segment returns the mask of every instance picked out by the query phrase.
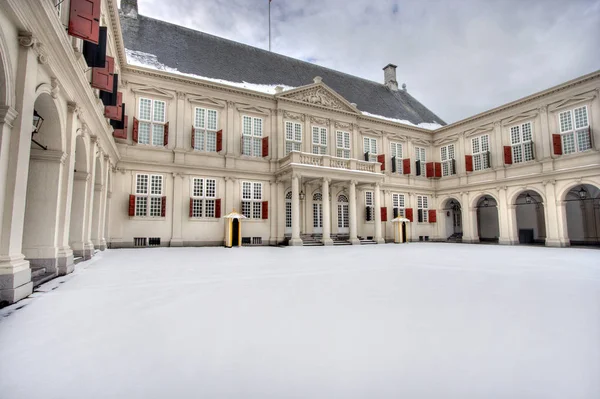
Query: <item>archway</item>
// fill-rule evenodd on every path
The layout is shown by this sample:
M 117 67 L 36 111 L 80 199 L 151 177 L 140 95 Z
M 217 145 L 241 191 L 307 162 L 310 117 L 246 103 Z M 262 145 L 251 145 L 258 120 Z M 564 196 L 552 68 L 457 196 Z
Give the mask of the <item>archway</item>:
M 499 236 L 499 223 L 497 201 L 492 197 L 488 195 L 484 195 L 478 199 L 476 203 L 477 229 L 479 240 L 481 242 L 498 242 Z
M 445 236 L 448 241 L 461 241 L 463 232 L 462 215 L 462 208 L 460 202 L 454 198 L 449 198 L 444 202 L 443 213 L 443 220 L 445 224 L 445 228 L 444 232 Z
M 61 194 L 61 176 L 64 172 L 65 154 L 63 150 L 62 127 L 59 112 L 52 97 L 44 92 L 38 96 L 34 104 L 34 113 L 31 117 L 37 127 L 32 126 L 32 133 L 23 234 L 23 253 L 30 262 L 34 285 L 45 275 L 56 275 L 57 271 L 59 207 L 60 202 L 65 200 Z
M 543 199 L 540 194 L 532 190 L 527 190 L 520 193 L 517 197 L 514 204 L 515 206 L 517 234 L 520 244 L 545 244 L 546 238 L 546 232 L 545 217 Z
M 319 191 L 313 194 L 313 234 L 323 234 L 323 212 L 322 195 Z
M 570 189 L 565 196 L 565 209 L 566 213 L 568 237 L 571 245 L 583 245 L 600 246 L 600 188 L 589 184 L 580 184 Z
M 290 190 L 286 192 L 285 199 L 285 236 L 291 236 L 292 232 L 292 191 Z
M 82 135 L 76 136 L 75 157 L 75 166 L 73 187 L 71 213 L 69 236 L 69 242 L 74 254 L 75 258 L 84 258 L 85 229 L 86 209 L 88 190 L 90 166 L 88 160 L 88 148 L 86 140 Z
M 338 205 L 337 207 L 338 229 L 338 234 L 345 235 L 349 234 L 349 201 L 348 197 L 344 194 L 339 194 L 337 200 Z

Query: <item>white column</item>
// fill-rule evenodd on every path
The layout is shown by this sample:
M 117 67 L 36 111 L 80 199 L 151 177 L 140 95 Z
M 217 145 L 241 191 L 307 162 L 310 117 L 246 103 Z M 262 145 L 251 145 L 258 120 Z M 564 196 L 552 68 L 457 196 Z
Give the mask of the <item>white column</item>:
M 285 197 L 285 188 L 283 180 L 277 180 L 277 198 L 278 196 L 277 205 L 277 227 L 276 242 L 280 243 L 284 240 L 285 232 L 285 219 L 286 221 L 285 208 L 286 204 Z
M 293 175 L 292 178 L 292 236 L 289 245 L 294 246 L 302 245 L 303 243 L 300 237 L 300 210 L 299 187 L 299 175 Z
M 357 236 L 357 215 L 356 192 L 356 186 L 357 182 L 351 179 L 349 187 L 349 226 L 350 234 L 349 238 L 351 243 L 354 245 L 359 245 L 360 241 Z
M 499 243 L 505 245 L 513 245 L 518 243 L 516 217 L 516 205 L 508 203 L 506 188 L 502 187 L 498 191 L 499 202 L 497 206 L 499 214 Z
M 545 184 L 546 203 L 544 201 L 546 229 L 546 246 L 561 247 L 569 246 L 570 242 L 568 236 L 565 203 L 564 201 L 557 200 L 555 192 L 555 181 L 550 181 Z M 584 226 L 586 222 L 584 219 Z
M 383 244 L 385 242 L 382 236 L 382 232 L 381 209 L 381 200 L 380 185 L 376 183 L 374 191 L 374 200 L 375 226 L 374 230 L 375 238 L 374 236 L 375 241 L 379 244 Z
M 94 251 L 94 246 L 91 240 L 92 223 L 94 212 L 94 201 L 98 201 L 94 194 L 95 194 L 96 167 L 96 152 L 98 148 L 97 140 L 97 136 L 91 134 L 90 139 L 90 144 L 88 158 L 90 161 L 90 178 L 87 184 L 87 200 L 84 224 L 84 236 L 83 240 L 84 244 L 82 256 L 83 256 L 84 260 L 90 259 L 93 255 Z
M 330 199 L 329 186 L 331 179 L 329 178 L 322 178 L 322 206 L 323 228 L 323 237 L 322 237 L 324 245 L 333 245 L 333 241 L 331 238 L 331 224 Z
M 269 245 L 277 245 L 277 224 L 279 215 L 278 212 L 278 204 L 281 200 L 278 194 L 278 183 L 273 179 L 270 183 L 269 204 L 269 216 L 270 226 Z M 270 151 L 274 151 L 271 148 Z
M 171 247 L 179 247 L 183 246 L 182 227 L 184 214 L 189 216 L 189 199 L 183 200 L 183 185 L 184 179 L 189 182 L 189 177 L 181 175 L 180 173 L 173 173 L 172 213 L 172 234 L 170 244 Z
M 471 207 L 468 193 L 463 192 L 461 195 L 461 206 L 462 218 L 463 234 L 462 243 L 474 243 L 479 241 L 478 239 L 476 223 L 476 209 Z

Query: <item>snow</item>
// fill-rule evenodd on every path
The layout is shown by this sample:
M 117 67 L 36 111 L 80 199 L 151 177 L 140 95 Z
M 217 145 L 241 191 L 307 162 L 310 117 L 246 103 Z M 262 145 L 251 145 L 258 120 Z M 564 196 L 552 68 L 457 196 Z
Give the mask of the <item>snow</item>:
M 280 86 L 284 91 L 294 89 L 295 87 L 279 84 L 269 85 L 244 82 L 233 82 L 221 79 L 217 79 L 181 72 L 158 61 L 157 56 L 152 54 L 143 52 L 126 49 L 127 62 L 131 65 L 141 67 L 168 72 L 195 79 L 199 79 L 234 87 L 242 88 L 267 94 L 276 94 L 276 87 Z
M 430 243 L 412 243 L 403 245 L 285 248 L 159 248 L 104 251 L 91 261 L 77 265 L 75 273 L 44 285 L 41 294 L 0 311 L 0 396 L 4 399 L 37 398 L 314 398 L 561 398 L 600 398 L 600 254 L 597 250 Z
M 375 118 L 384 120 L 398 123 L 408 125 L 425 129 L 430 130 L 435 130 L 442 127 L 442 125 L 435 123 L 423 123 L 415 124 L 407 120 L 397 119 L 369 113 L 362 110 L 363 115 Z

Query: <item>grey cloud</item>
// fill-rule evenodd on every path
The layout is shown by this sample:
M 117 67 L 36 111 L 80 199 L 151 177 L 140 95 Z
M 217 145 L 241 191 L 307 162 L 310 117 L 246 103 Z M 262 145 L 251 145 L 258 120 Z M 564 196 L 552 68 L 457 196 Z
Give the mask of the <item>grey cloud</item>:
M 398 81 L 407 83 L 409 92 L 448 122 L 453 122 L 590 72 L 600 69 L 600 0 L 496 0 L 377 0 L 272 0 L 273 50 L 292 57 L 307 60 L 316 60 L 321 65 L 376 81 L 382 81 L 383 75 L 381 68 L 390 62 L 398 65 Z M 233 40 L 263 48 L 268 48 L 268 0 L 139 0 L 140 13 Z

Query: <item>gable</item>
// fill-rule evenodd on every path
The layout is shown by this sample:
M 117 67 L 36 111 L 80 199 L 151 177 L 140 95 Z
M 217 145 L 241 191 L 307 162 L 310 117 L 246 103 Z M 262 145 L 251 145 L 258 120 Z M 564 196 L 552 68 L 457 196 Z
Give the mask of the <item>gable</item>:
M 361 114 L 360 112 L 341 96 L 324 84 L 317 78 L 315 78 L 316 83 L 311 85 L 288 91 L 275 96 L 281 99 L 307 104 L 311 106 L 315 106 L 345 112 L 356 114 Z

